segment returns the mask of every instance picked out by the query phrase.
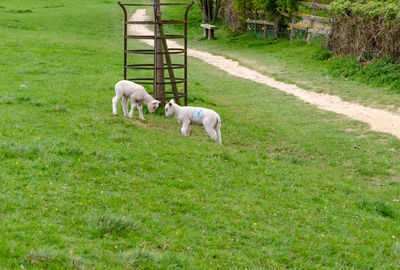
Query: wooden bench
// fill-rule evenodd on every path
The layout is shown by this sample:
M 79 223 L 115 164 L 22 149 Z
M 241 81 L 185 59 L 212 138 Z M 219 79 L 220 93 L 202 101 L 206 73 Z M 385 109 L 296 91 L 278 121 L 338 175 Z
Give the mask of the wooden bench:
M 207 24 L 201 24 L 201 27 L 205 28 L 204 29 L 204 38 L 207 38 L 208 36 L 208 40 L 214 39 L 214 30 L 217 29 L 218 29 L 218 27 L 213 25 Z

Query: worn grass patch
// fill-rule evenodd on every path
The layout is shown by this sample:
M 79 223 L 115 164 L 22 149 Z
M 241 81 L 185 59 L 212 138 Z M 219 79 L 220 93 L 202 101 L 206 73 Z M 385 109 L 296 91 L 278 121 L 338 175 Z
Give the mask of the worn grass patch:
M 52 253 L 48 251 L 40 250 L 31 250 L 26 254 L 24 258 L 25 264 L 36 265 L 40 264 L 45 265 L 49 263 L 53 260 L 54 260 L 55 255 Z

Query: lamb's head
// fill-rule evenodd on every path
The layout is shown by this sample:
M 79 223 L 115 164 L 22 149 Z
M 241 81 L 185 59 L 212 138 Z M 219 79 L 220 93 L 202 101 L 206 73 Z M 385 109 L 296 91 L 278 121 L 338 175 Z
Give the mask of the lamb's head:
M 173 113 L 174 109 L 174 105 L 175 103 L 173 99 L 170 102 L 165 105 L 165 115 L 167 118 L 170 117 Z
M 153 101 L 147 104 L 149 113 L 151 113 L 151 114 L 155 112 L 159 106 L 160 102 L 161 101 L 155 100 L 153 100 Z

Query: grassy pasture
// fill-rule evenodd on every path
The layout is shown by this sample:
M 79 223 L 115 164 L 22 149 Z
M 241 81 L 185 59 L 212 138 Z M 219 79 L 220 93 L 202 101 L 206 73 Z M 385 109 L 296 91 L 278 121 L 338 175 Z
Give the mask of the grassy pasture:
M 305 38 L 300 38 L 292 42 L 284 38 L 280 40 L 264 39 L 261 33 L 256 36 L 253 32 L 242 35 L 231 33 L 227 27 L 219 22 L 214 23 L 220 27 L 215 33 L 217 39 L 212 41 L 204 40 L 202 30 L 199 26 L 201 22 L 201 12 L 199 8 L 193 8 L 189 14 L 189 35 L 192 40 L 191 47 L 208 51 L 237 61 L 245 66 L 282 81 L 296 84 L 304 89 L 336 95 L 347 101 L 354 102 L 369 106 L 391 110 L 399 112 L 400 108 L 400 66 L 387 59 L 374 60 L 371 65 L 357 64 L 356 57 L 348 56 L 343 57 L 331 56 L 328 50 L 322 48 L 326 41 L 315 39 L 310 45 L 306 45 Z M 181 10 L 177 9 L 168 11 L 173 17 L 182 12 L 183 6 Z
M 209 139 L 200 127 L 193 127 L 191 137 L 180 136 L 180 125 L 173 119 L 165 119 L 162 109 L 155 115 L 145 115 L 146 122 L 124 118 L 111 115 L 111 99 L 114 94 L 113 85 L 122 78 L 122 13 L 115 1 L 69 1 L 21 0 L 0 4 L 0 69 L 0 269 L 59 269 L 215 269 L 301 268 L 306 269 L 337 268 L 354 269 L 367 268 L 394 269 L 400 262 L 399 230 L 400 168 L 400 141 L 392 136 L 368 131 L 365 125 L 302 103 L 293 97 L 261 85 L 229 76 L 196 59 L 190 59 L 189 86 L 191 105 L 210 107 L 220 113 L 223 122 L 222 135 L 224 146 L 220 146 Z

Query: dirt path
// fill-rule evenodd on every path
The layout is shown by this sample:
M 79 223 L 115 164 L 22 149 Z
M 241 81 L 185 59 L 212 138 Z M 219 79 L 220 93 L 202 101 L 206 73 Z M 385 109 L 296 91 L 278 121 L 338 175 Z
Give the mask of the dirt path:
M 220 56 L 213 55 L 209 53 L 192 49 L 188 49 L 188 55 L 199 59 L 207 63 L 227 72 L 229 74 L 237 77 L 254 81 L 293 95 L 303 101 L 316 106 L 321 109 L 338 113 L 359 121 L 369 124 L 371 130 L 392 134 L 400 139 L 400 115 L 394 114 L 383 110 L 371 108 L 354 103 L 344 101 L 339 97 L 332 95 L 317 93 L 305 90 L 295 85 L 278 81 L 241 65 L 237 62 Z M 129 34 L 153 35 L 153 32 L 144 26 L 127 25 Z M 144 9 L 139 9 L 132 15 L 131 20 L 142 21 L 148 19 Z M 173 47 L 177 48 L 182 46 L 173 41 L 168 41 L 169 47 Z M 140 40 L 141 41 L 153 47 L 153 40 Z

